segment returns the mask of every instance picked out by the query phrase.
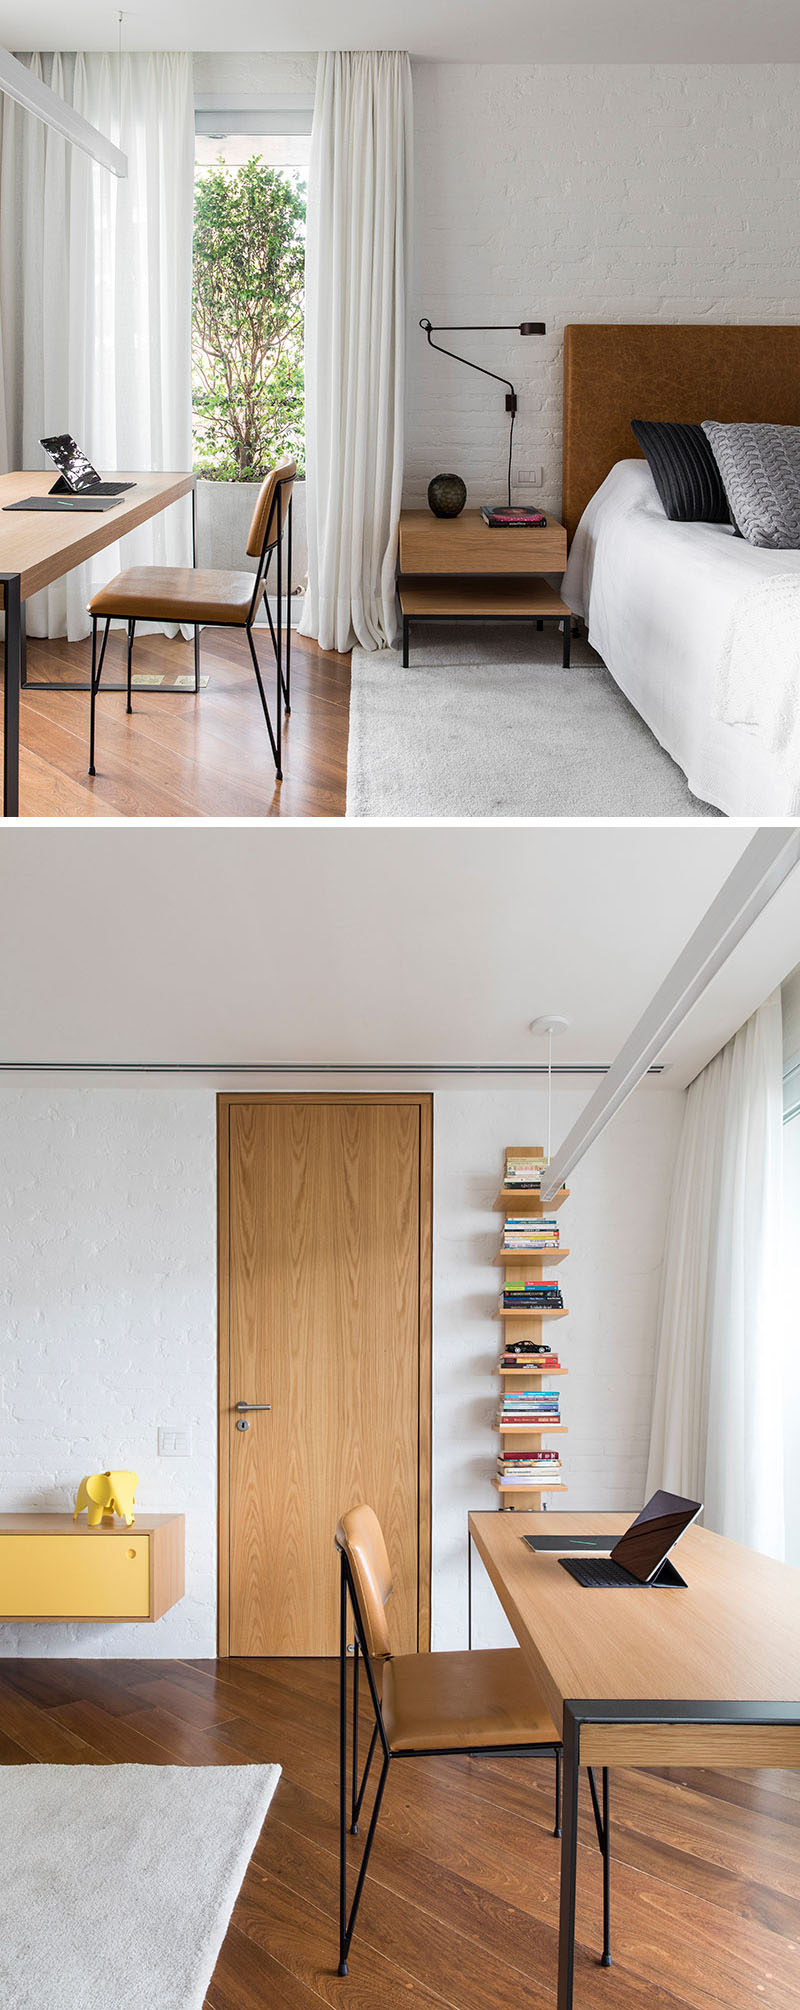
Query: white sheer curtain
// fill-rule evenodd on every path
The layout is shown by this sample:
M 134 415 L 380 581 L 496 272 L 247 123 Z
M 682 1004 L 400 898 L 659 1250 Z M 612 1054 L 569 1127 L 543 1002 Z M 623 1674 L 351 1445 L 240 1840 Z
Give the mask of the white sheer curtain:
M 784 1554 L 782 1367 L 780 1240 L 782 1195 L 782 1027 L 780 994 L 775 992 L 689 1087 L 675 1172 L 666 1237 L 651 1442 L 647 1481 L 648 1493 L 660 1486 L 705 1502 L 705 1525 L 777 1558 Z
M 128 153 L 129 177 L 120 181 L 7 98 L 2 103 L 0 150 L 0 354 L 3 372 L 0 443 L 3 467 L 43 467 L 39 436 L 70 430 L 101 469 L 184 469 L 191 466 L 191 269 L 194 133 L 192 58 L 189 54 L 65 55 L 24 57 L 34 72 Z M 123 563 L 188 563 L 191 555 L 189 502 L 166 512 L 125 540 L 123 561 L 117 546 L 35 598 L 28 606 L 29 633 L 80 638 L 89 632 L 85 604 L 89 593 Z
M 328 53 L 319 55 L 309 177 L 305 349 L 309 584 L 300 627 L 327 648 L 348 649 L 355 639 L 370 650 L 393 642 L 395 630 L 395 555 L 402 485 L 406 300 L 410 251 L 412 180 L 412 90 L 409 57 L 402 53 Z

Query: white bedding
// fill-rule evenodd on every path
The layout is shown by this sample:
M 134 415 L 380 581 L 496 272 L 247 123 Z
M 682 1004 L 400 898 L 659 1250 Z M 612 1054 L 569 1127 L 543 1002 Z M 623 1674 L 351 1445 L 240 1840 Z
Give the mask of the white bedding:
M 733 816 L 774 817 L 797 815 L 800 799 L 800 553 L 753 548 L 728 526 L 674 523 L 666 518 L 646 461 L 619 461 L 586 508 L 575 536 L 563 585 L 565 601 L 587 622 L 590 640 L 621 689 L 686 775 L 692 793 Z

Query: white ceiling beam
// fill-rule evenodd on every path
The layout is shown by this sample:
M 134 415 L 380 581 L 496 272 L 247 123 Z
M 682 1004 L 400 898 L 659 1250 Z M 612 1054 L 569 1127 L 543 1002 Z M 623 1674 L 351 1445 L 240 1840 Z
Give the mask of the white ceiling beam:
M 728 957 L 800 860 L 800 832 L 796 829 L 768 827 L 757 831 L 624 1044 L 609 1071 L 548 1166 L 541 1188 L 542 1205 L 553 1199 L 587 1151 L 623 1105 Z
M 128 157 L 104 135 L 70 107 L 60 96 L 41 81 L 27 67 L 5 49 L 0 49 L 0 90 L 71 143 L 89 154 L 93 160 L 122 179 L 128 176 Z

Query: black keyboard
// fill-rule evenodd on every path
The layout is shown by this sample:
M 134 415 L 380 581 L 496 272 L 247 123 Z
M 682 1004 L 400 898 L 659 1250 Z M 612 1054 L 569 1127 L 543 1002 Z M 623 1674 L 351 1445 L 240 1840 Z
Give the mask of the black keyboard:
M 623 1567 L 609 1559 L 570 1558 L 560 1557 L 558 1562 L 581 1584 L 588 1587 L 612 1588 L 612 1587 L 640 1585 L 640 1580 L 636 1578 Z
M 133 482 L 114 483 L 101 481 L 92 485 L 91 489 L 82 492 L 92 496 L 115 496 L 120 495 L 136 486 Z

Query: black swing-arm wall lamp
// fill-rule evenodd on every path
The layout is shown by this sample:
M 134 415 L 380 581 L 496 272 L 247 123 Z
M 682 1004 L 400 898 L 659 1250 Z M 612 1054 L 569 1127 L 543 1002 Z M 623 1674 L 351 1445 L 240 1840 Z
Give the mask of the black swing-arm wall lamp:
M 476 371 L 506 386 L 505 407 L 510 416 L 507 484 L 509 509 L 511 505 L 513 436 L 518 402 L 515 387 L 511 381 L 434 341 L 433 335 L 442 332 L 515 332 L 525 336 L 546 334 L 546 323 L 527 321 L 520 324 L 443 324 L 435 325 L 425 318 L 421 318 L 419 324 L 425 334 L 430 347 Z

